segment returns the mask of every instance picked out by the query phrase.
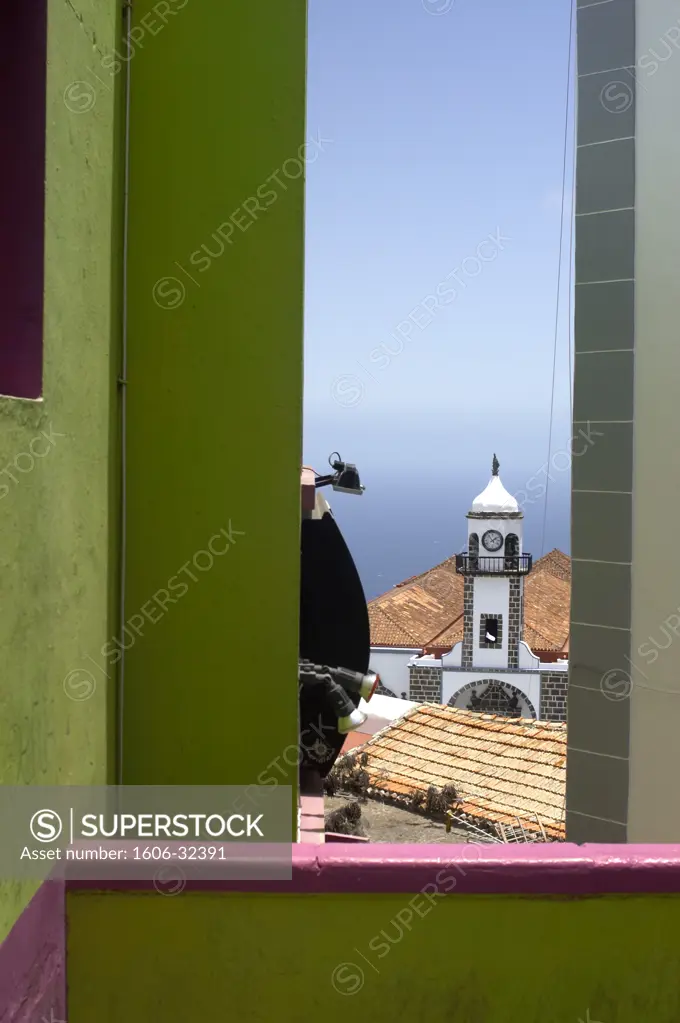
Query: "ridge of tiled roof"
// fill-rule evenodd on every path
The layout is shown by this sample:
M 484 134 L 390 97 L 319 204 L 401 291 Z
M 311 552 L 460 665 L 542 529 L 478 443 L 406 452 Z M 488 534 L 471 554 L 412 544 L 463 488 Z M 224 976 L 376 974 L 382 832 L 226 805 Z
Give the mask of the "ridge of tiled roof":
M 408 578 L 400 583 L 395 584 L 394 589 L 401 588 L 418 581 L 428 576 L 432 573 L 440 569 L 447 568 L 452 568 L 455 572 L 456 560 L 456 555 L 453 555 L 442 562 L 423 572 Z M 384 596 L 393 591 L 387 591 L 387 594 L 382 594 Z
M 565 724 L 522 719 L 513 719 L 431 704 L 422 704 L 369 739 L 360 749 L 368 757 L 364 767 L 369 776 L 369 785 L 376 793 L 406 799 L 415 792 L 454 785 L 458 798 L 455 809 L 481 821 L 513 826 L 519 821 L 526 830 L 538 832 L 543 828 L 550 839 L 563 839 L 565 834 L 565 801 L 567 732 Z
M 428 570 L 403 581 L 369 603 L 369 617 L 375 607 L 389 617 L 390 629 L 375 629 L 371 620 L 371 640 L 373 645 L 396 646 L 420 645 L 425 648 L 451 647 L 463 639 L 463 578 L 455 572 L 455 555 Z M 571 558 L 556 548 L 533 563 L 532 571 L 525 580 L 524 639 L 532 649 L 547 651 L 561 651 L 568 642 L 571 580 Z
M 532 572 L 541 571 L 546 571 L 553 575 L 566 581 L 571 581 L 572 574 L 571 569 L 571 558 L 557 548 L 555 548 L 547 554 L 543 556 L 534 563 Z

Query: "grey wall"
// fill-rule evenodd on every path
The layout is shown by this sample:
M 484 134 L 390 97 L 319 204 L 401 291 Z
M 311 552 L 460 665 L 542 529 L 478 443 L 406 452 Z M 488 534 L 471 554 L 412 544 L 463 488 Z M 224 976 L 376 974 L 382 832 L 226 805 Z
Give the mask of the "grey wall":
M 577 1 L 578 102 L 576 200 L 574 432 L 587 429 L 594 442 L 575 452 L 572 469 L 572 592 L 567 780 L 567 834 L 569 841 L 626 842 L 627 836 L 629 771 L 631 627 L 635 261 L 635 176 L 636 92 L 635 0 Z
M 680 406 L 680 280 L 680 6 L 676 0 L 637 0 L 637 79 L 636 320 L 635 407 L 633 514 L 632 661 L 628 838 L 630 842 L 680 842 L 680 802 L 677 791 L 680 768 L 680 546 L 676 535 L 680 504 L 679 410 Z

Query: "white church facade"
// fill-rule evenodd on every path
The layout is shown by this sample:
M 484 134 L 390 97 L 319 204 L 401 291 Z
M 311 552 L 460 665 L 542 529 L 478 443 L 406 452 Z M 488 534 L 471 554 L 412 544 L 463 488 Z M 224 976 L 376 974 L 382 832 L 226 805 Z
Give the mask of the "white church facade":
M 403 684 L 403 670 L 395 680 L 403 687 L 395 694 L 416 702 L 433 702 L 488 713 L 547 720 L 565 720 L 568 665 L 565 654 L 554 656 L 546 663 L 531 649 L 524 636 L 525 583 L 534 568 L 532 555 L 524 551 L 523 534 L 524 516 L 515 499 L 505 490 L 500 479 L 498 462 L 494 456 L 491 478 L 486 488 L 473 502 L 467 517 L 467 551 L 455 556 L 455 572 L 462 580 L 462 636 L 449 650 L 440 653 L 410 654 L 402 668 L 408 666 L 408 687 Z M 382 673 L 383 685 L 391 690 L 389 675 Z M 568 595 L 564 614 L 568 617 Z

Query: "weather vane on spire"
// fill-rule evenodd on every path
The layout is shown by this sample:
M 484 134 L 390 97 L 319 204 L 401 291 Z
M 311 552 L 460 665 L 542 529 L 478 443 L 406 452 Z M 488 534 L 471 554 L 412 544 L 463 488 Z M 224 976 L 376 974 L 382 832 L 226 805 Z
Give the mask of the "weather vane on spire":
M 499 472 L 499 463 L 494 452 L 492 467 L 492 476 L 498 476 Z

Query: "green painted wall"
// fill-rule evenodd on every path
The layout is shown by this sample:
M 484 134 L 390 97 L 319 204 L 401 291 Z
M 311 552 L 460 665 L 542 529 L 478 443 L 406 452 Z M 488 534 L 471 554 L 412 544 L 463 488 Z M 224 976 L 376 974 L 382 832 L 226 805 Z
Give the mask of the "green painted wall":
M 117 5 L 109 0 L 90 0 L 79 16 L 72 5 L 53 0 L 49 4 L 45 245 L 44 385 L 42 401 L 0 398 L 0 468 L 10 470 L 1 477 L 9 489 L 0 500 L 0 647 L 3 659 L 0 680 L 0 784 L 104 783 L 110 766 L 108 735 L 111 693 L 91 663 L 113 630 L 110 612 L 115 577 L 111 570 L 115 524 L 115 468 L 108 456 L 115 448 L 115 353 L 117 284 L 112 269 L 113 226 L 118 216 L 113 166 L 116 127 L 115 82 L 99 85 L 88 69 L 97 71 L 101 53 L 113 48 L 119 24 Z M 0 941 L 7 933 L 35 886 L 4 881 L 0 886 Z
M 396 1020 L 468 1023 L 640 1023 L 675 1023 L 680 1016 L 678 929 L 680 925 L 680 897 L 616 897 L 579 899 L 452 896 L 427 901 L 423 896 L 349 894 L 302 896 L 182 894 L 176 896 L 72 894 L 68 901 L 68 946 L 69 1023 L 143 1023 L 154 1018 L 169 1023 L 215 1018 L 264 1023 L 321 1019 L 326 1023 L 392 1023 Z
M 297 657 L 303 305 L 303 178 L 291 179 L 281 171 L 286 160 L 295 159 L 305 138 L 305 0 L 231 0 L 227 3 L 179 0 L 162 5 L 143 0 L 134 4 L 135 52 L 131 64 L 130 210 L 127 424 L 127 495 L 126 620 L 132 624 L 126 642 L 123 749 L 125 783 L 252 783 L 297 737 L 296 665 Z M 236 533 L 227 553 L 210 554 L 209 541 L 229 524 Z M 226 540 L 217 538 L 212 551 L 226 551 Z M 213 256 L 199 252 L 205 242 Z

